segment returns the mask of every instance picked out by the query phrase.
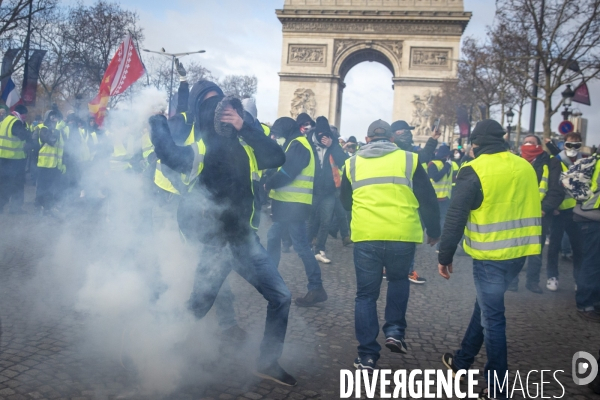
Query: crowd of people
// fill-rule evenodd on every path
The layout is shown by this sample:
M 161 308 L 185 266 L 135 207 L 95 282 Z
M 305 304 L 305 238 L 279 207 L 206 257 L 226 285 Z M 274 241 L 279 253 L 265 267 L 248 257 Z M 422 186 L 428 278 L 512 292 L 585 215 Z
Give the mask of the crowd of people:
M 542 248 L 548 241 L 546 289 L 553 292 L 559 289 L 558 260 L 566 233 L 572 254 L 577 313 L 587 321 L 600 323 L 600 170 L 599 155 L 582 158 L 580 134 L 567 134 L 562 151 L 550 140 L 544 144 L 537 135 L 526 135 L 517 155 L 509 150 L 502 125 L 492 120 L 479 121 L 470 136 L 471 146 L 467 154 L 439 142 L 440 132 L 435 130 L 423 148 L 414 146 L 411 126 L 404 121 L 374 121 L 367 130 L 364 144 L 350 136 L 346 142 L 324 116 L 279 117 L 270 127 L 259 122 L 255 101 L 227 96 L 213 82 L 201 81 L 189 87 L 182 68 L 176 113 L 168 118 L 163 114 L 150 116 L 147 131 L 128 139 L 98 126 L 94 117 L 84 121 L 71 111 L 64 119 L 57 107 L 28 121 L 28 108 L 19 105 L 0 122 L 0 210 L 22 214 L 26 170 L 36 186 L 35 209 L 40 216 L 54 218 L 72 201 L 90 196 L 109 197 L 100 179 L 111 174 L 137 174 L 154 188 L 149 192 L 162 199 L 178 198 L 177 221 L 185 242 L 199 244 L 203 250 L 188 307 L 199 320 L 215 305 L 220 327 L 230 337 L 243 338 L 245 333 L 237 325 L 233 308 L 234 298 L 225 278 L 234 270 L 268 300 L 266 323 L 256 374 L 286 385 L 296 385 L 296 380 L 278 364 L 284 344 L 292 296 L 278 270 L 281 253 L 295 251 L 306 268 L 307 294 L 294 300 L 297 307 L 310 307 L 328 300 L 319 264 L 331 263 L 326 241 L 339 236 L 345 246 L 353 246 L 356 277 L 355 328 L 359 344 L 355 367 L 373 373 L 380 355 L 377 303 L 383 278 L 387 280 L 384 333 L 386 347 L 394 353 L 408 353 L 405 335 L 410 283 L 423 284 L 427 281 L 414 270 L 416 245 L 426 243 L 437 248 L 440 275 L 449 280 L 456 249 L 471 256 L 477 295 L 473 315 L 459 351 L 442 355 L 443 364 L 454 372 L 470 368 L 484 343 L 487 351 L 486 369 L 503 376 L 507 370 L 506 325 L 503 296 L 507 290 L 518 290 L 518 274 L 527 263 L 526 288 L 535 293 L 544 293 L 539 284 L 543 263 Z M 269 210 L 272 220 L 264 248 L 256 234 L 263 208 Z M 499 390 L 495 398 L 506 399 L 506 388 Z M 480 399 L 493 398 L 483 390 Z

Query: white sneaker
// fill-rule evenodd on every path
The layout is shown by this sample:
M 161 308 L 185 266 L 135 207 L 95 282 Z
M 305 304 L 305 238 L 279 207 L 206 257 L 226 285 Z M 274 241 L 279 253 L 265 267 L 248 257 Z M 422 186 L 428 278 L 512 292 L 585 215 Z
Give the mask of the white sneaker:
M 547 284 L 546 286 L 548 290 L 553 291 L 557 291 L 558 287 L 558 280 L 556 277 L 552 277 L 547 280 Z
M 327 264 L 331 263 L 331 260 L 327 258 L 325 253 L 324 251 L 320 251 L 318 255 L 317 253 L 315 256 L 316 260 L 325 264 Z

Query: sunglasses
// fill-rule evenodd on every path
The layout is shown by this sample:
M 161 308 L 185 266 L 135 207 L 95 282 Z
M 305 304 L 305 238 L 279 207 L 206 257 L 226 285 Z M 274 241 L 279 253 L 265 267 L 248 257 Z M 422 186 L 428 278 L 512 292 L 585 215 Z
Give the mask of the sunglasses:
M 581 148 L 582 147 L 582 143 L 580 142 L 565 142 L 564 146 L 569 149 L 573 149 L 577 150 Z

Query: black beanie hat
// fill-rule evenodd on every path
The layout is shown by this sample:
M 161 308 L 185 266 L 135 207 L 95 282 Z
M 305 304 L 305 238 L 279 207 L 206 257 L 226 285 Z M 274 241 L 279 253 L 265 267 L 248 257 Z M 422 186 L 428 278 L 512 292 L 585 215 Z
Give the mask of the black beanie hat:
M 322 116 L 321 116 L 316 119 L 315 133 L 318 135 L 325 136 L 332 136 L 330 125 L 326 117 Z
M 296 121 L 300 127 L 301 126 L 305 125 L 308 122 L 310 122 L 310 124 L 313 128 L 315 125 L 315 121 L 306 113 L 302 113 L 297 116 Z
M 16 106 L 14 110 L 15 111 L 21 115 L 27 114 L 28 112 L 28 111 L 27 107 L 21 104 L 20 104 Z
M 298 123 L 290 117 L 281 117 L 275 121 L 271 129 L 271 133 L 278 137 L 286 138 L 286 139 L 290 137 L 295 134 L 300 134 L 299 127 Z
M 505 142 L 504 141 L 503 137 L 506 133 L 501 125 L 497 121 L 489 119 L 479 121 L 473 130 L 470 137 L 471 143 L 479 145 L 479 146 L 488 144 Z

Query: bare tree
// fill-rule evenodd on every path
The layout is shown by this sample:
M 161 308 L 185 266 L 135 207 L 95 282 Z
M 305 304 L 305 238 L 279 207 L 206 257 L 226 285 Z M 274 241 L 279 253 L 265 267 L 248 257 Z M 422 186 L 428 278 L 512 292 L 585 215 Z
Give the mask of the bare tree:
M 256 76 L 238 75 L 228 75 L 223 78 L 220 82 L 220 86 L 225 94 L 235 96 L 241 99 L 252 97 L 256 93 L 257 89 L 257 84 L 258 82 Z
M 587 81 L 600 77 L 600 0 L 497 0 L 497 21 L 489 33 L 496 56 L 512 63 L 512 84 L 520 88 L 521 93 L 529 93 L 526 88 L 531 85 L 531 78 L 534 74 L 535 63 L 538 59 L 541 65 L 538 96 L 528 95 L 534 100 L 541 101 L 544 106 L 544 116 L 543 125 L 544 137 L 551 137 L 551 117 L 557 113 L 563 101 L 553 105 L 552 97 L 563 85 Z
M 24 53 L 24 46 L 27 33 L 27 23 L 30 15 L 34 16 L 46 10 L 52 9 L 56 4 L 56 0 L 0 0 L 0 51 L 5 52 L 11 48 L 18 50 L 10 66 L 6 70 L 4 74 L 0 74 L 0 80 L 12 75 L 21 65 Z

